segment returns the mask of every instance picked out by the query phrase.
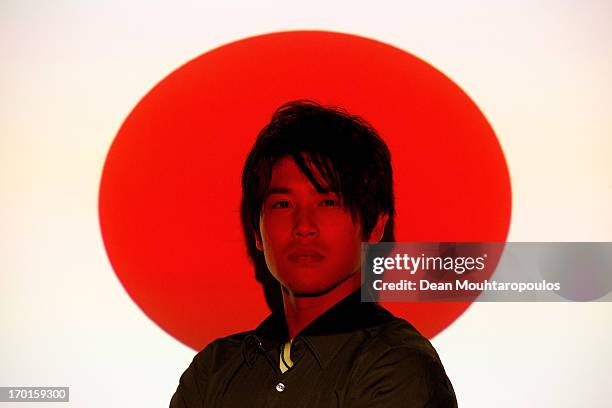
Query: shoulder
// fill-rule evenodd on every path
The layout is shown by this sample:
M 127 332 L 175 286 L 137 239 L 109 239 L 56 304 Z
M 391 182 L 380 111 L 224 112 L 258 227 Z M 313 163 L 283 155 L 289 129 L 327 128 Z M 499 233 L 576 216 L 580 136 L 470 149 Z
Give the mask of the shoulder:
M 395 354 L 403 354 L 419 356 L 424 359 L 431 359 L 435 361 L 439 361 L 438 355 L 430 341 L 421 334 L 415 327 L 405 320 L 394 316 L 387 312 L 391 317 L 381 324 L 371 328 L 368 331 L 369 339 L 363 351 L 371 357 L 380 356 L 390 353 Z M 386 312 L 386 309 L 379 307 Z
M 222 370 L 237 366 L 241 360 L 241 345 L 244 339 L 250 334 L 246 332 L 217 339 L 209 344 L 201 351 L 196 354 L 191 363 L 181 376 L 179 382 L 177 389 L 171 400 L 170 405 L 171 408 L 181 408 L 202 406 L 202 402 L 207 396 L 212 395 L 211 389 L 214 389 L 218 385 L 216 380 Z
M 455 407 L 456 403 L 453 387 L 447 376 L 439 356 L 431 343 L 408 322 L 399 318 L 393 318 L 387 322 L 371 329 L 370 336 L 364 347 L 353 375 L 354 388 L 351 393 L 356 400 L 371 401 L 373 406 L 406 406 L 399 403 L 406 399 L 423 402 L 423 406 L 417 404 L 409 406 Z
M 230 335 L 225 337 L 218 338 L 211 342 L 206 347 L 196 354 L 193 360 L 193 365 L 199 370 L 209 370 L 214 371 L 215 367 L 219 367 L 224 365 L 231 360 L 235 360 L 237 356 L 242 354 L 244 340 L 252 335 L 253 331 L 247 331 Z

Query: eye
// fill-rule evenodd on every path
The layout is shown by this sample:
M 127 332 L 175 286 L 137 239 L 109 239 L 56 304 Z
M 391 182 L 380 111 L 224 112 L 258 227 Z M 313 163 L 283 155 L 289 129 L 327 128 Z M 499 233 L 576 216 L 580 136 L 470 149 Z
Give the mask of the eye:
M 272 204 L 271 208 L 289 208 L 290 206 L 289 202 L 285 200 L 281 200 Z
M 333 199 L 326 199 L 321 202 L 321 205 L 326 206 L 337 206 L 339 202 Z

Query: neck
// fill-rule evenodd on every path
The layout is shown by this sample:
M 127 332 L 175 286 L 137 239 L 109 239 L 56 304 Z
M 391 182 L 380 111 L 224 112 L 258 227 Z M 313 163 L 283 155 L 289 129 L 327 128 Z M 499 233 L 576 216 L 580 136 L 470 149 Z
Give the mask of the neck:
M 320 295 L 312 296 L 303 296 L 297 295 L 284 288 L 282 292 L 285 314 L 289 337 L 292 340 L 296 335 L 317 318 L 341 300 L 358 289 L 361 284 L 361 273 L 356 273 L 331 290 Z

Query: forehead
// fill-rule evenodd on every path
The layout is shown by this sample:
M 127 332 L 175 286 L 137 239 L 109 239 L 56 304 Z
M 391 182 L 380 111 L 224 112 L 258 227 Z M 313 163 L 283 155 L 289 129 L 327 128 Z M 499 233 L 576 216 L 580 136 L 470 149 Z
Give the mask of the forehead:
M 273 166 L 271 172 L 270 184 L 268 190 L 284 187 L 288 187 L 292 185 L 297 185 L 304 186 L 316 190 L 316 187 L 302 171 L 293 158 L 289 156 L 284 156 L 277 161 Z M 308 165 L 310 170 L 318 183 L 324 187 L 328 185 L 315 166 Z M 309 160 L 305 158 L 306 164 L 309 164 Z

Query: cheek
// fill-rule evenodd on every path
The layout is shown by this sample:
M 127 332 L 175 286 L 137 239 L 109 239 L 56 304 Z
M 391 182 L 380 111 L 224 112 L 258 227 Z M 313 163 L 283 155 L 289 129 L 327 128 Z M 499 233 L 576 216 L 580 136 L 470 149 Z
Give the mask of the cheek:
M 361 242 L 363 241 L 361 229 L 360 225 L 356 225 L 347 220 L 342 224 L 336 224 L 336 235 L 348 245 L 360 247 Z
M 267 258 L 275 255 L 276 252 L 280 251 L 287 241 L 287 222 L 286 218 L 276 216 L 274 217 L 265 217 L 261 217 L 260 226 L 263 248 Z
M 354 226 L 351 224 L 343 226 L 336 226 L 338 232 L 335 236 L 335 242 L 334 247 L 338 255 L 338 260 L 345 265 L 353 267 L 356 265 L 360 265 L 361 259 L 361 246 L 362 238 L 361 229 Z
M 259 228 L 261 232 L 261 237 L 264 242 L 269 245 L 271 241 L 273 243 L 275 238 L 278 234 L 279 229 L 278 226 L 278 221 L 271 222 L 270 218 L 263 217 L 259 224 Z
M 266 231 L 268 236 L 276 236 L 280 232 L 284 231 L 286 232 L 288 228 L 291 228 L 291 217 L 288 211 L 275 212 L 273 211 L 269 213 L 263 213 L 260 219 L 260 229 L 263 237 L 263 231 Z

